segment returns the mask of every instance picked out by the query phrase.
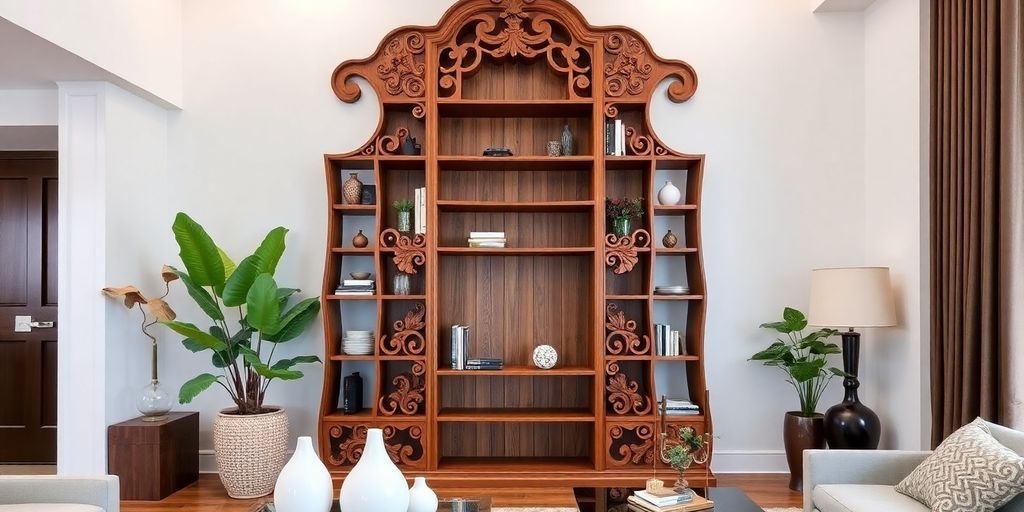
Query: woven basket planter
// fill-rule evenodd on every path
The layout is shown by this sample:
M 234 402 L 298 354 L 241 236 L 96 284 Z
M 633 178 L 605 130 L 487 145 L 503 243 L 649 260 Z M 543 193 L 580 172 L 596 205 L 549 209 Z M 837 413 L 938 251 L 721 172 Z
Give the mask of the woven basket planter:
M 269 495 L 274 489 L 276 480 L 286 461 L 286 451 L 288 443 L 288 419 L 283 409 L 270 407 L 274 412 L 255 415 L 245 415 L 229 414 L 234 408 L 222 410 L 214 422 L 214 442 L 218 469 L 221 481 L 230 497 L 240 499 L 255 498 Z

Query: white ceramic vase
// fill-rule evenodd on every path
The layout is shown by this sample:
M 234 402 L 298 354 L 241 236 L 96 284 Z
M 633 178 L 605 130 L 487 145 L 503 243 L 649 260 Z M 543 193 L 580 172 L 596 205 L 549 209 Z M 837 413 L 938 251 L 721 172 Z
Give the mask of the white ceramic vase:
M 298 438 L 294 454 L 284 467 L 277 480 L 274 490 L 274 502 L 277 512 L 328 512 L 331 508 L 333 493 L 333 486 L 330 474 L 315 452 L 313 446 L 311 437 L 303 436 Z
M 414 484 L 410 490 L 410 502 L 408 512 L 436 512 L 438 508 L 438 498 L 435 492 L 427 486 L 425 477 L 415 477 Z
M 356 465 L 344 480 L 340 492 L 339 500 L 341 512 L 408 512 L 409 508 L 410 495 L 405 478 L 389 457 L 384 444 L 382 430 L 378 428 L 370 428 L 367 432 L 367 438 L 363 453 Z
M 681 193 L 679 189 L 673 185 L 671 181 L 666 181 L 664 186 L 658 191 L 658 200 L 660 204 L 666 206 L 677 205 L 681 198 Z

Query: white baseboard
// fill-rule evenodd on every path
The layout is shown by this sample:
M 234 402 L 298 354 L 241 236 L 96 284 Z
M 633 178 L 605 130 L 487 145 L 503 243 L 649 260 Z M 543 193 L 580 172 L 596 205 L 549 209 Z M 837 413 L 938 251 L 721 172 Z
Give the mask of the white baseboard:
M 715 473 L 788 473 L 789 471 L 784 450 L 752 450 L 748 451 L 736 450 L 725 451 L 721 450 L 716 450 L 713 457 L 712 468 Z
M 714 453 L 713 470 L 717 473 L 789 473 L 784 451 L 770 450 L 734 451 L 725 451 L 719 450 Z M 218 473 L 214 450 L 210 449 L 199 450 L 199 473 Z M 290 458 L 292 451 L 288 450 L 288 457 Z

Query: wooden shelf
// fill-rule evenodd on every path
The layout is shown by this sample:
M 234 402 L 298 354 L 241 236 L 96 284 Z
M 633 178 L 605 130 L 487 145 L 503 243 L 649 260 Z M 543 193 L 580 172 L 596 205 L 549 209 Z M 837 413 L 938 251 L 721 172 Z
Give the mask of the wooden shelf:
M 440 211 L 459 212 L 583 212 L 591 210 L 594 206 L 594 201 L 590 200 L 582 201 L 557 201 L 523 202 L 479 201 L 437 200 L 437 206 Z
M 592 168 L 594 160 L 593 156 L 565 156 L 559 157 L 537 156 L 520 156 L 498 157 L 445 155 L 438 157 L 438 165 L 440 170 L 472 170 L 491 171 L 514 170 L 524 171 L 535 170 L 554 170 L 587 169 Z
M 617 361 L 621 360 L 628 361 L 632 360 L 636 361 L 651 360 L 653 356 L 649 355 L 610 355 L 606 354 L 605 359 L 609 361 Z
M 329 360 L 334 361 L 371 361 L 375 359 L 375 357 L 373 354 L 363 355 L 358 355 L 340 354 L 338 355 L 333 355 L 329 357 Z
M 357 295 L 353 294 L 337 295 L 334 294 L 325 296 L 325 300 L 330 300 L 343 301 L 347 300 L 362 301 L 374 301 L 379 297 L 376 295 Z
M 694 355 L 681 355 L 677 356 L 654 356 L 654 361 L 699 361 L 701 357 Z
M 618 295 L 606 295 L 606 300 L 612 301 L 617 300 L 646 300 L 650 298 L 650 296 L 646 294 L 620 294 Z
M 589 100 L 451 100 L 438 100 L 438 112 L 440 116 L 451 117 L 527 117 L 538 118 L 551 117 L 555 118 L 564 117 L 588 117 L 592 115 L 594 102 Z
M 553 409 L 545 408 L 541 409 L 493 408 L 479 408 L 461 409 L 442 409 L 437 417 L 437 421 L 442 422 L 528 422 L 532 423 L 551 422 L 595 422 L 595 417 L 591 411 L 584 409 Z
M 381 295 L 381 299 L 386 300 L 402 301 L 407 300 L 426 300 L 426 295 Z
M 425 355 L 379 355 L 378 359 L 382 361 L 425 361 Z
M 553 247 L 543 248 L 517 248 L 513 247 L 499 248 L 448 247 L 438 247 L 438 253 L 444 255 L 475 255 L 520 256 L 543 255 L 585 255 L 594 253 L 594 247 L 563 247 L 557 248 Z
M 437 370 L 438 376 L 482 377 L 529 376 L 581 376 L 596 375 L 595 369 L 588 367 L 561 367 L 545 370 L 530 366 L 507 366 L 501 370 L 464 370 L 442 369 Z
M 652 297 L 654 300 L 677 301 L 697 301 L 705 299 L 703 295 L 692 294 L 682 295 L 660 294 L 653 294 Z
M 376 205 L 348 204 L 334 204 L 333 209 L 341 213 L 349 215 L 372 216 L 376 214 Z
M 582 457 L 503 457 L 499 458 L 469 457 L 442 457 L 439 462 L 438 469 L 442 471 L 475 473 L 486 472 L 517 473 L 539 473 L 544 474 L 562 472 L 589 471 L 593 470 L 593 464 L 588 458 Z
M 655 215 L 676 216 L 686 215 L 697 211 L 697 206 L 692 204 L 685 204 L 683 205 L 654 205 L 654 211 Z
M 352 414 L 346 414 L 340 410 L 329 413 L 324 416 L 325 419 L 330 420 L 365 420 L 372 417 L 372 409 L 364 409 L 359 412 Z
M 366 255 L 372 255 L 375 251 L 374 247 L 357 248 L 351 247 L 337 247 L 329 249 L 331 252 L 337 254 L 348 254 L 357 255 L 361 254 Z
M 658 255 L 681 255 L 696 254 L 699 250 L 696 248 L 680 248 L 656 248 L 654 252 Z

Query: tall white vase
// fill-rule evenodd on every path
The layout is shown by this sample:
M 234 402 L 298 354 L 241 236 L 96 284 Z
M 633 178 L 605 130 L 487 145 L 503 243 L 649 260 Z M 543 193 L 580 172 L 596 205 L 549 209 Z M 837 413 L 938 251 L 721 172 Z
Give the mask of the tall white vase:
M 314 451 L 311 437 L 303 436 L 298 438 L 295 452 L 281 472 L 274 489 L 274 502 L 277 512 L 328 512 L 332 506 L 333 486 L 329 472 Z
M 425 477 L 416 477 L 413 486 L 410 490 L 410 502 L 408 512 L 436 512 L 438 508 L 438 498 L 435 492 L 427 486 Z
M 339 499 L 341 512 L 408 512 L 410 497 L 405 478 L 389 457 L 384 444 L 382 430 L 378 428 L 370 428 L 367 432 L 367 440 L 360 460 L 343 481 Z
M 669 206 L 678 204 L 681 198 L 681 193 L 679 189 L 673 185 L 671 181 L 666 181 L 664 186 L 658 191 L 658 200 L 661 205 Z

